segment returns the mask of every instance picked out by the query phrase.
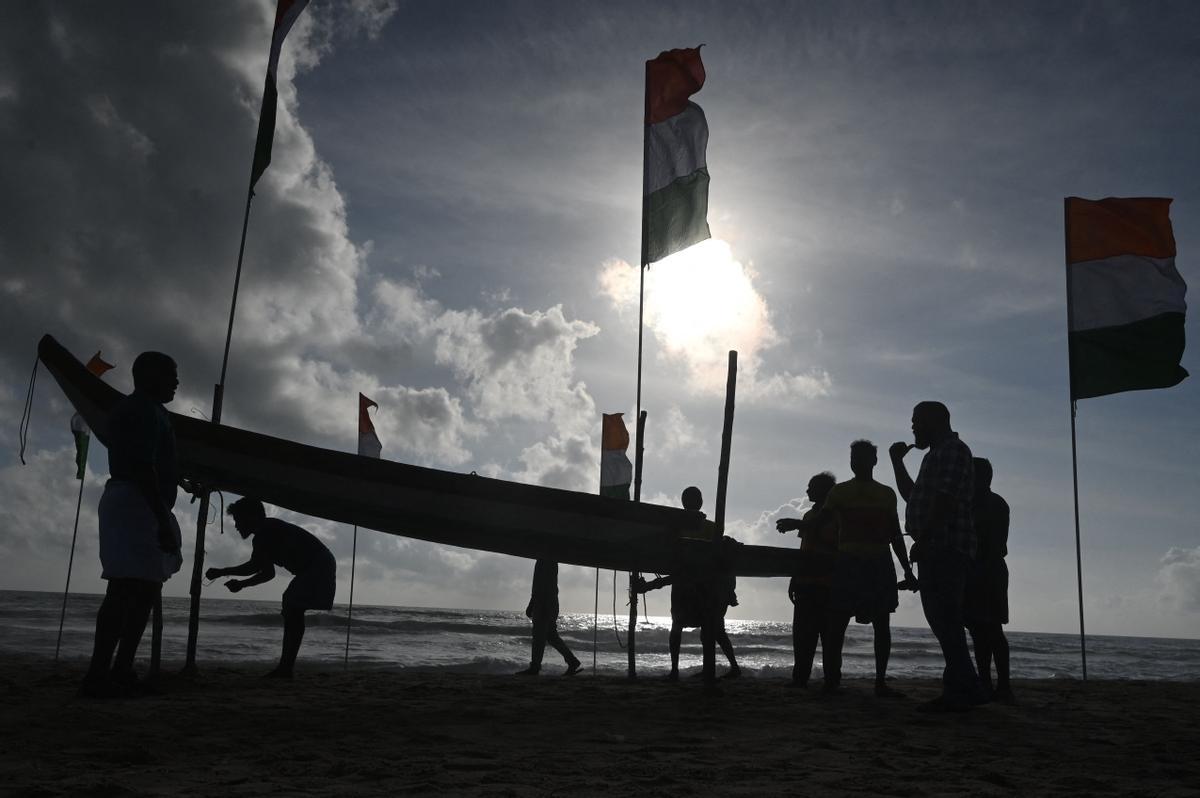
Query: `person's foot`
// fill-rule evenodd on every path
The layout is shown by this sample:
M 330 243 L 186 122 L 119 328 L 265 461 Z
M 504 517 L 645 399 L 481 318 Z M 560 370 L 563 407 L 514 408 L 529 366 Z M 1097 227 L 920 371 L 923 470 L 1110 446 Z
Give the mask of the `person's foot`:
M 929 714 L 954 713 L 962 713 L 970 711 L 971 707 L 970 703 L 960 700 L 955 700 L 949 699 L 945 696 L 940 696 L 915 707 L 917 712 Z
M 726 673 L 719 678 L 724 679 L 733 679 L 740 678 L 741 674 L 740 667 L 734 666 Z
M 567 670 L 565 671 L 564 676 L 573 676 L 582 670 L 582 663 L 577 660 L 575 662 L 568 664 Z
M 280 667 L 278 667 L 262 676 L 264 679 L 285 680 L 290 680 L 293 678 L 293 674 L 291 670 L 286 670 Z
M 516 672 L 514 675 L 521 676 L 535 676 L 539 675 L 539 669 L 534 668 L 532 666 L 521 671 Z
M 874 689 L 874 693 L 876 697 L 883 698 L 904 698 L 904 693 L 893 688 L 882 682 L 876 682 Z
M 997 688 L 993 693 L 992 700 L 998 703 L 1008 706 L 1016 706 L 1018 703 L 1009 685 L 1001 688 Z

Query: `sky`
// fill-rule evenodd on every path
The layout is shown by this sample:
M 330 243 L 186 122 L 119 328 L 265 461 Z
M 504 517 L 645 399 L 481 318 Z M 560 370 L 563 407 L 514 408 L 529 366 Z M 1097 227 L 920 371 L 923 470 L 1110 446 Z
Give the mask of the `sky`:
M 709 119 L 710 240 L 647 271 L 643 406 L 648 412 L 643 500 L 674 505 L 688 484 L 715 500 L 727 351 L 740 352 L 727 517 L 728 533 L 746 542 L 798 546 L 774 531 L 774 520 L 801 514 L 808 477 L 826 469 L 846 480 L 851 440 L 908 440 L 912 405 L 927 398 L 946 402 L 961 438 L 995 466 L 994 489 L 1010 503 L 1011 630 L 1078 632 L 1062 214 L 1063 197 L 1171 196 L 1180 273 L 1195 286 L 1200 278 L 1200 6 L 1188 2 L 990 3 L 457 3 L 313 0 L 283 46 L 274 157 L 253 201 L 225 395 L 224 423 L 316 445 L 354 451 L 358 391 L 380 403 L 375 419 L 385 459 L 590 492 L 598 487 L 600 413 L 635 411 L 643 62 L 665 49 L 701 45 L 708 81 L 694 98 Z M 62 590 L 78 497 L 65 397 L 43 370 L 37 381 L 24 466 L 18 458 L 18 430 L 38 338 L 50 332 L 82 360 L 102 349 L 113 386 L 130 391 L 132 358 L 150 348 L 175 356 L 182 385 L 170 410 L 207 416 L 220 367 L 274 6 L 263 0 L 233 4 L 155 3 L 121 15 L 101 4 L 29 3 L 8 10 L 0 46 L 0 309 L 0 589 Z M 1097 634 L 1200 637 L 1200 382 L 1195 376 L 1175 388 L 1085 400 L 1077 404 L 1078 478 L 1087 631 Z M 520 610 L 527 602 L 532 562 L 359 530 L 355 603 Z M 103 447 L 94 443 L 82 503 L 72 589 L 100 592 L 95 509 L 108 470 Z M 743 579 L 731 618 L 789 619 L 785 579 Z M 339 602 L 349 595 L 352 529 L 271 509 L 320 535 L 339 559 Z M 559 576 L 564 611 L 591 612 L 598 578 L 593 570 L 564 565 Z M 205 547 L 210 565 L 241 563 L 250 549 L 214 516 Z M 165 585 L 167 595 L 186 595 L 197 507 L 180 501 L 187 567 Z M 905 594 L 894 624 L 925 626 L 916 597 Z M 599 574 L 599 606 L 612 612 L 614 574 Z M 280 578 L 246 597 L 276 599 L 286 584 Z M 650 594 L 649 613 L 667 615 L 668 597 Z M 1182 365 L 1200 375 L 1194 343 Z M 894 486 L 886 456 L 875 476 Z M 625 615 L 622 574 L 615 605 Z

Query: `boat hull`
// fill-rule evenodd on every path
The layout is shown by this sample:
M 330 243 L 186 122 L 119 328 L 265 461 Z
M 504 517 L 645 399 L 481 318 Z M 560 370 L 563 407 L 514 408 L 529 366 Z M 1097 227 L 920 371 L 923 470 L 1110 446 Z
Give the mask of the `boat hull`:
M 670 574 L 711 543 L 704 540 L 703 515 L 690 511 L 417 466 L 326 449 L 171 413 L 182 475 L 213 489 L 251 496 L 295 512 L 411 538 L 510 555 L 615 570 Z M 91 373 L 49 334 L 39 342 L 39 358 L 101 442 L 106 442 L 108 413 L 124 395 Z M 738 545 L 726 566 L 739 576 L 786 576 L 794 572 L 796 549 Z

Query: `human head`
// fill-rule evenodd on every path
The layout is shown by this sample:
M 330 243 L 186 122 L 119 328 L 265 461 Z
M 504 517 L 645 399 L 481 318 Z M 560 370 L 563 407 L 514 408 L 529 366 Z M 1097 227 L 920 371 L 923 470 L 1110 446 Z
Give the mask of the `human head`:
M 922 401 L 914 407 L 912 418 L 912 427 L 915 447 L 922 450 L 938 442 L 951 432 L 950 425 L 950 414 L 948 408 L 940 402 L 932 401 Z
M 850 447 L 850 467 L 855 477 L 861 479 L 870 479 L 877 462 L 877 448 L 870 440 L 860 439 L 853 442 Z
M 836 483 L 836 477 L 832 472 L 824 471 L 813 476 L 809 481 L 807 488 L 807 497 L 815 504 L 823 504 L 829 493 Z
M 260 522 L 265 519 L 265 508 L 260 500 L 250 497 L 243 497 L 228 506 L 226 513 L 234 519 L 235 527 L 244 539 L 255 533 Z
M 146 395 L 163 404 L 170 402 L 174 396 L 179 383 L 177 375 L 177 365 L 171 357 L 161 352 L 147 351 L 138 355 L 133 364 L 132 369 L 135 390 Z
M 703 501 L 702 493 L 698 487 L 694 486 L 689 486 L 683 492 L 681 498 L 683 509 L 697 511 L 702 507 Z
M 990 461 L 984 458 L 973 458 L 973 463 L 975 479 L 975 487 L 976 493 L 983 494 L 990 490 L 993 477 L 993 469 Z

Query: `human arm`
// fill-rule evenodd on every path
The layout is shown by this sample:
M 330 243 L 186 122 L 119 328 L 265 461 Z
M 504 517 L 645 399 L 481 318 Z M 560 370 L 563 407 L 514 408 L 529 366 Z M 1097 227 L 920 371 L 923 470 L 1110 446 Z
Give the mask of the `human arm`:
M 888 450 L 894 473 L 898 491 L 903 499 L 907 502 L 913 490 L 914 483 L 903 461 L 904 456 L 914 447 L 902 441 L 891 444 Z
M 901 589 L 907 589 L 915 592 L 918 588 L 917 579 L 913 573 L 900 527 L 898 517 L 893 516 L 893 533 L 891 543 L 893 551 L 903 570 L 904 578 L 898 585 Z
M 273 565 L 269 563 L 264 565 L 252 559 L 240 565 L 222 568 L 211 568 L 207 570 L 205 575 L 207 579 L 212 580 L 229 576 L 245 576 L 249 578 L 241 580 L 231 580 L 226 583 L 226 588 L 235 593 L 244 588 L 267 582 L 274 578 L 275 572 Z
M 806 534 L 810 534 L 832 519 L 833 513 L 827 508 L 823 508 L 815 513 L 810 510 L 802 519 L 779 519 L 776 523 L 777 531 L 783 533 L 790 531 L 797 531 L 799 537 L 803 538 Z
M 662 576 L 648 582 L 640 576 L 635 583 L 634 588 L 637 593 L 642 594 L 672 584 L 673 580 L 673 576 Z

